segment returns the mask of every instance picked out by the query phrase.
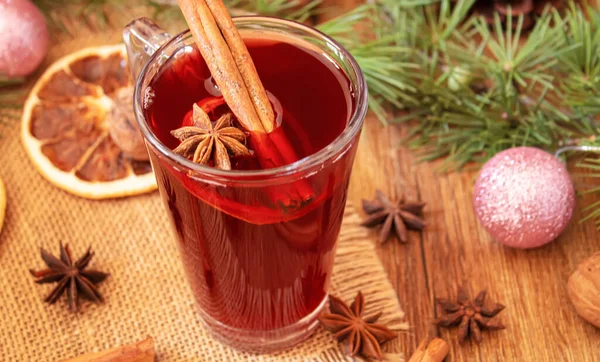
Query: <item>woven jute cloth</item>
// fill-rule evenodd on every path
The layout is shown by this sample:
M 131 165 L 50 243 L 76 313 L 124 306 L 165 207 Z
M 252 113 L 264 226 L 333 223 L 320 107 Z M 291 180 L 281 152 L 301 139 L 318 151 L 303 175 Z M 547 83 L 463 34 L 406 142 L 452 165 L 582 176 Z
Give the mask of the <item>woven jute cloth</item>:
M 56 361 L 89 352 L 100 351 L 153 336 L 158 361 L 347 361 L 345 355 L 331 335 L 320 328 L 309 340 L 282 353 L 270 355 L 253 355 L 236 351 L 216 341 L 202 327 L 192 294 L 185 277 L 165 211 L 157 193 L 117 200 L 93 201 L 73 196 L 54 187 L 40 176 L 29 161 L 21 145 L 19 111 L 4 116 L 0 121 L 0 176 L 5 180 L 8 197 L 8 205 L 5 223 L 0 235 L 0 362 L 35 362 Z M 360 218 L 349 204 L 346 211 L 339 242 L 330 292 L 349 302 L 361 289 L 367 301 L 367 312 L 383 311 L 381 321 L 397 331 L 407 329 L 402 309 L 365 230 L 359 226 Z M 55 305 L 44 304 L 43 300 L 53 285 L 37 285 L 27 270 L 44 268 L 39 252 L 41 247 L 54 253 L 58 252 L 59 241 L 68 242 L 76 258 L 91 244 L 97 255 L 90 266 L 109 272 L 111 276 L 98 287 L 107 301 L 100 305 L 84 302 L 81 313 L 69 312 L 62 297 Z M 95 37 L 60 42 L 51 50 L 50 60 L 82 47 L 118 40 L 118 36 Z M 393 361 L 402 361 L 401 356 L 394 356 Z

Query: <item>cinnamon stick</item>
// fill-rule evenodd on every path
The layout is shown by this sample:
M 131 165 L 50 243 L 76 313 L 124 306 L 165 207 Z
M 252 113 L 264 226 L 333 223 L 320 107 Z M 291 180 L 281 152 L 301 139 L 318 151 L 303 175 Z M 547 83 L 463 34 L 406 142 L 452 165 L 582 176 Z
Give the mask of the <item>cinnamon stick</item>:
M 417 348 L 415 352 L 409 360 L 409 362 L 441 362 L 445 359 L 449 352 L 449 347 L 447 343 L 443 340 L 439 338 L 435 338 L 428 344 L 426 339 L 421 342 Z
M 220 89 L 225 100 L 244 128 L 249 131 L 265 131 L 260 119 L 252 102 L 244 80 L 238 68 L 231 52 L 205 0 L 179 0 L 179 5 L 184 15 L 200 51 L 212 75 Z
M 152 338 L 149 337 L 141 341 L 132 344 L 126 345 L 101 352 L 91 353 L 63 361 L 61 362 L 154 362 L 155 360 L 154 344 Z
M 222 0 L 177 0 L 200 51 L 227 104 L 243 127 L 250 132 L 250 140 L 259 162 L 263 168 L 272 168 L 292 163 L 299 160 L 286 136 L 277 134 L 273 139 L 270 135 L 276 128 L 273 109 L 249 53 Z M 280 206 L 286 212 L 294 211 L 315 199 L 313 190 L 306 180 L 302 179 L 291 184 L 282 186 L 269 191 L 273 196 L 275 204 Z
M 249 53 L 222 0 L 205 0 L 213 15 L 227 43 L 246 86 L 255 109 L 266 132 L 271 133 L 275 127 L 275 118 L 273 109 Z

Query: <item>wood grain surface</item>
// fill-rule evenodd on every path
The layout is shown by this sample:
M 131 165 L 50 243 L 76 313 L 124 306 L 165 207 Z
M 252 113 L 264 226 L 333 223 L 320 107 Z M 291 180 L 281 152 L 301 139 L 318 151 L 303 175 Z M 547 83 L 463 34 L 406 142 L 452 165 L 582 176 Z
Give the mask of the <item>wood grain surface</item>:
M 567 280 L 580 261 L 600 250 L 600 234 L 592 223 L 580 224 L 581 214 L 577 211 L 568 229 L 554 242 L 535 250 L 517 250 L 504 247 L 492 239 L 477 221 L 472 205 L 472 185 L 477 173 L 469 172 L 441 174 L 435 171 L 435 164 L 427 163 L 418 164 L 410 151 L 402 146 L 401 139 L 408 129 L 397 126 L 384 127 L 372 114 L 365 121 L 350 187 L 349 199 L 358 205 L 363 198 L 372 198 L 378 188 L 391 195 L 405 194 L 407 198 L 426 202 L 425 217 L 428 225 L 422 233 L 411 231 L 406 246 L 391 240 L 378 248 L 379 255 L 395 288 L 410 325 L 410 330 L 385 348 L 390 352 L 402 352 L 410 356 L 422 338 L 439 336 L 449 342 L 450 354 L 446 361 L 600 361 L 600 330 L 587 323 L 577 315 L 567 296 Z M 483 333 L 484 341 L 479 345 L 468 340 L 460 345 L 456 338 L 456 329 L 439 329 L 432 325 L 432 320 L 439 314 L 434 301 L 438 297 L 455 298 L 459 286 L 465 286 L 473 295 L 483 289 L 488 289 L 488 299 L 508 306 L 498 317 L 507 326 L 507 330 Z M 363 0 L 325 0 L 323 19 L 362 4 Z M 376 243 L 376 232 L 372 232 L 372 240 Z M 580 198 L 578 208 L 585 203 Z

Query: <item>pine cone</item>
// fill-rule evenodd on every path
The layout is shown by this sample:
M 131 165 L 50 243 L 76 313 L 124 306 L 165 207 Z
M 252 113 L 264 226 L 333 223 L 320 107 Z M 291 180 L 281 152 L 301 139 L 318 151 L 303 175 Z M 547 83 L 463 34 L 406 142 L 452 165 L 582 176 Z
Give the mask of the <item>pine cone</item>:
M 545 8 L 549 6 L 560 9 L 565 6 L 566 0 L 479 0 L 474 4 L 473 12 L 484 17 L 489 24 L 493 24 L 494 20 L 494 12 L 498 13 L 502 22 L 505 23 L 507 17 L 512 17 L 512 25 L 514 29 L 517 25 L 519 16 L 523 14 L 523 31 L 532 28 L 535 23 L 536 17 L 542 14 Z

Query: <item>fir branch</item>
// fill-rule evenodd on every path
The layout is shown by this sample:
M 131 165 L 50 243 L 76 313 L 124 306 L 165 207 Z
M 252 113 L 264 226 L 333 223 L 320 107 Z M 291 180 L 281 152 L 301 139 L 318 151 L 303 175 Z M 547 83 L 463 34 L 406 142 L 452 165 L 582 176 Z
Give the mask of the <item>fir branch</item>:
M 600 12 L 588 6 L 585 10 L 571 4 L 565 20 L 566 25 L 563 36 L 566 43 L 571 44 L 580 44 L 578 48 L 570 52 L 563 54 L 560 58 L 562 70 L 565 76 L 560 87 L 565 95 L 565 102 L 572 107 L 575 113 L 580 116 L 600 113 Z M 585 12 L 590 15 L 588 21 Z
M 600 158 L 597 157 L 589 156 L 578 162 L 576 166 L 587 171 L 584 176 L 587 178 L 600 178 Z M 595 223 L 598 229 L 600 229 L 600 201 L 596 201 L 583 208 L 582 211 L 585 216 L 581 219 L 581 223 L 591 220 Z M 600 194 L 600 186 L 595 186 L 588 189 L 579 191 L 583 195 Z
M 152 10 L 153 18 L 164 21 L 182 22 L 183 18 L 176 1 L 144 0 L 131 0 L 127 1 L 115 0 L 34 0 L 34 2 L 46 16 L 52 28 L 56 31 L 68 32 L 67 27 L 56 14 L 67 9 L 92 27 L 101 30 L 112 23 L 108 13 L 127 13 L 130 9 L 141 6 L 146 6 Z M 322 0 L 312 0 L 305 5 L 299 0 L 223 0 L 229 9 L 236 9 L 269 16 L 279 16 L 301 22 L 306 20 L 313 15 Z
M 184 18 L 179 7 L 172 4 L 153 0 L 149 0 L 148 5 L 153 9 L 152 18 L 160 22 L 164 21 L 171 22 L 183 22 Z
M 382 101 L 402 109 L 405 103 L 413 103 L 418 101 L 410 96 L 415 90 L 413 82 L 408 80 L 405 75 L 413 72 L 419 68 L 417 64 L 402 61 L 399 57 L 406 52 L 412 52 L 411 48 L 395 44 L 395 38 L 393 34 L 377 38 L 372 35 L 373 29 L 383 25 L 377 23 L 373 23 L 371 19 L 377 19 L 377 6 L 364 5 L 318 26 L 320 30 L 337 40 L 352 53 L 360 66 L 365 76 L 369 90 L 369 103 L 370 107 L 382 122 L 387 123 L 387 113 L 382 105 Z M 365 32 L 357 28 L 358 24 L 363 29 L 369 29 Z
M 527 145 L 553 149 L 561 140 L 588 136 L 592 130 L 589 120 L 580 116 L 561 100 L 561 85 L 560 59 L 582 46 L 579 39 L 565 40 L 565 21 L 555 12 L 545 12 L 524 40 L 522 36 L 522 16 L 514 25 L 510 16 L 503 25 L 498 16 L 492 29 L 483 19 L 467 18 L 474 1 L 464 0 L 453 6 L 449 0 L 406 10 L 403 2 L 379 1 L 386 9 L 382 14 L 396 26 L 395 32 L 409 34 L 396 37 L 396 44 L 406 44 L 411 49 L 396 53 L 395 58 L 411 64 L 419 64 L 419 69 L 398 79 L 411 87 L 397 88 L 396 99 L 413 99 L 417 102 L 403 102 L 403 114 L 394 121 L 412 123 L 412 129 L 407 140 L 408 145 L 419 152 L 422 160 L 445 158 L 442 168 L 450 170 L 459 168 L 472 161 L 482 162 L 503 149 L 518 145 Z M 404 23 L 410 24 L 410 31 L 402 27 Z
M 296 21 L 303 22 L 312 16 L 316 14 L 318 6 L 323 0 L 312 0 L 305 4 L 299 0 L 224 0 L 225 5 L 230 9 L 240 10 L 245 12 L 259 14 L 269 16 L 279 16 Z M 178 6 L 175 1 L 139 0 L 139 5 L 147 5 L 154 9 L 153 19 L 172 21 L 183 21 L 184 19 Z
M 72 12 L 73 16 L 78 18 L 89 27 L 95 30 L 103 30 L 111 23 L 107 13 L 111 9 L 119 7 L 122 10 L 129 7 L 130 3 L 124 3 L 118 0 L 86 0 L 82 1 L 74 0 L 33 0 L 33 2 L 42 12 L 46 17 L 51 30 L 61 32 L 69 32 L 68 28 L 60 18 L 59 13 L 66 10 Z
M 320 0 L 312 0 L 306 4 L 304 4 L 299 0 L 230 0 L 225 1 L 227 6 L 231 8 L 243 9 L 258 14 L 270 16 L 282 16 L 289 19 L 301 22 L 306 21 L 310 16 L 314 15 L 316 9 L 322 1 Z

